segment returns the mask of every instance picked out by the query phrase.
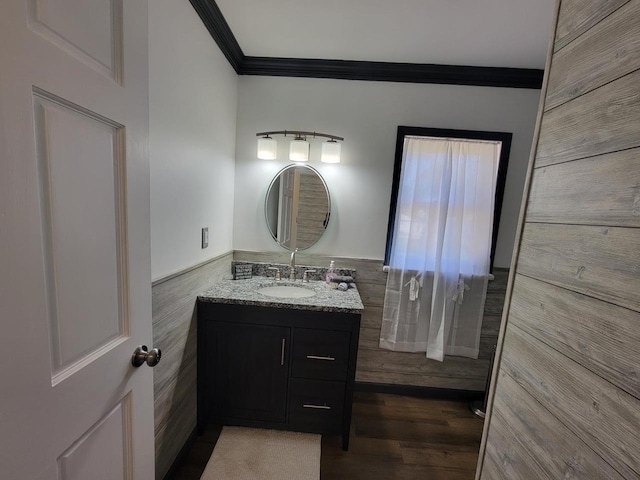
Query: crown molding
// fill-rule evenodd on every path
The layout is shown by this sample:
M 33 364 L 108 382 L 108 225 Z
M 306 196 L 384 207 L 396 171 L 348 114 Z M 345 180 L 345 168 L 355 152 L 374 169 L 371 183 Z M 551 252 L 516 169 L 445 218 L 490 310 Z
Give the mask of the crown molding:
M 336 60 L 288 58 L 259 57 L 245 56 L 240 68 L 239 75 L 255 75 L 301 77 L 393 82 L 445 84 L 540 89 L 544 71 L 535 69 L 526 69 L 424 64 Z
M 203 23 L 218 46 L 236 72 L 240 75 L 240 69 L 245 57 L 245 56 L 226 20 L 214 0 L 189 0 L 193 7 L 200 17 Z
M 510 68 L 384 62 L 266 57 L 245 56 L 228 24 L 214 0 L 189 0 L 220 49 L 236 72 L 241 75 L 277 76 L 394 82 L 463 85 L 536 89 L 541 89 L 544 71 L 537 69 Z

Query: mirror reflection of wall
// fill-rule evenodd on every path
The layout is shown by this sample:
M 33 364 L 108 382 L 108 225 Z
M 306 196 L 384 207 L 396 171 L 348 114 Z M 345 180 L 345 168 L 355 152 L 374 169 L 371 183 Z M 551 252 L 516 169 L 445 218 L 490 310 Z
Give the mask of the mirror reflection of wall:
M 317 242 L 324 232 L 328 224 L 330 213 L 330 199 L 328 190 L 323 179 L 317 171 L 311 167 L 304 165 L 290 165 L 279 172 L 274 178 L 269 187 L 265 201 L 265 214 L 267 226 L 271 234 L 278 244 L 292 251 L 297 248 L 301 250 L 309 248 Z

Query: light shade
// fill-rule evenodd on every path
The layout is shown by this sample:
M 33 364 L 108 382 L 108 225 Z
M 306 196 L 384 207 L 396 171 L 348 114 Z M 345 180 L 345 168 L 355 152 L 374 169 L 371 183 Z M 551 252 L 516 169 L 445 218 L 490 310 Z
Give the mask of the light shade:
M 331 140 L 322 144 L 321 161 L 325 163 L 340 163 L 341 148 L 341 144 L 333 140 Z
M 257 147 L 257 157 L 260 159 L 269 160 L 273 160 L 277 158 L 277 140 L 267 136 L 262 138 L 258 138 Z
M 297 138 L 290 142 L 290 153 L 289 158 L 293 161 L 308 161 L 309 157 L 309 143 L 305 140 L 299 137 L 295 137 Z

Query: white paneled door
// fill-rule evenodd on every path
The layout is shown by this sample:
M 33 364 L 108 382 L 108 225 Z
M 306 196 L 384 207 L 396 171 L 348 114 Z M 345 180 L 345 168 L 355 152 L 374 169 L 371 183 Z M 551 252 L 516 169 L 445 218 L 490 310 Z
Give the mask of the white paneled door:
M 137 345 L 151 343 L 149 223 L 147 0 L 2 0 L 0 7 L 0 337 L 0 478 L 8 480 L 152 479 L 154 475 L 152 370 L 146 365 L 134 369 L 130 359 Z

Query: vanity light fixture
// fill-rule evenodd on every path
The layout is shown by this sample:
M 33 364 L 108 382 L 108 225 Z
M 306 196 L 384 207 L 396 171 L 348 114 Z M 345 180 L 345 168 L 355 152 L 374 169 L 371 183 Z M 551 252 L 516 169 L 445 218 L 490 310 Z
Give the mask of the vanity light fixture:
M 298 162 L 304 162 L 309 160 L 309 150 L 310 146 L 307 137 L 322 137 L 330 139 L 322 145 L 321 161 L 325 163 L 339 163 L 341 152 L 341 142 L 345 138 L 334 135 L 315 132 L 290 130 L 262 132 L 256 134 L 258 138 L 258 158 L 270 160 L 276 159 L 277 155 L 277 141 L 269 135 L 293 135 L 294 139 L 290 142 L 289 155 L 290 160 Z

